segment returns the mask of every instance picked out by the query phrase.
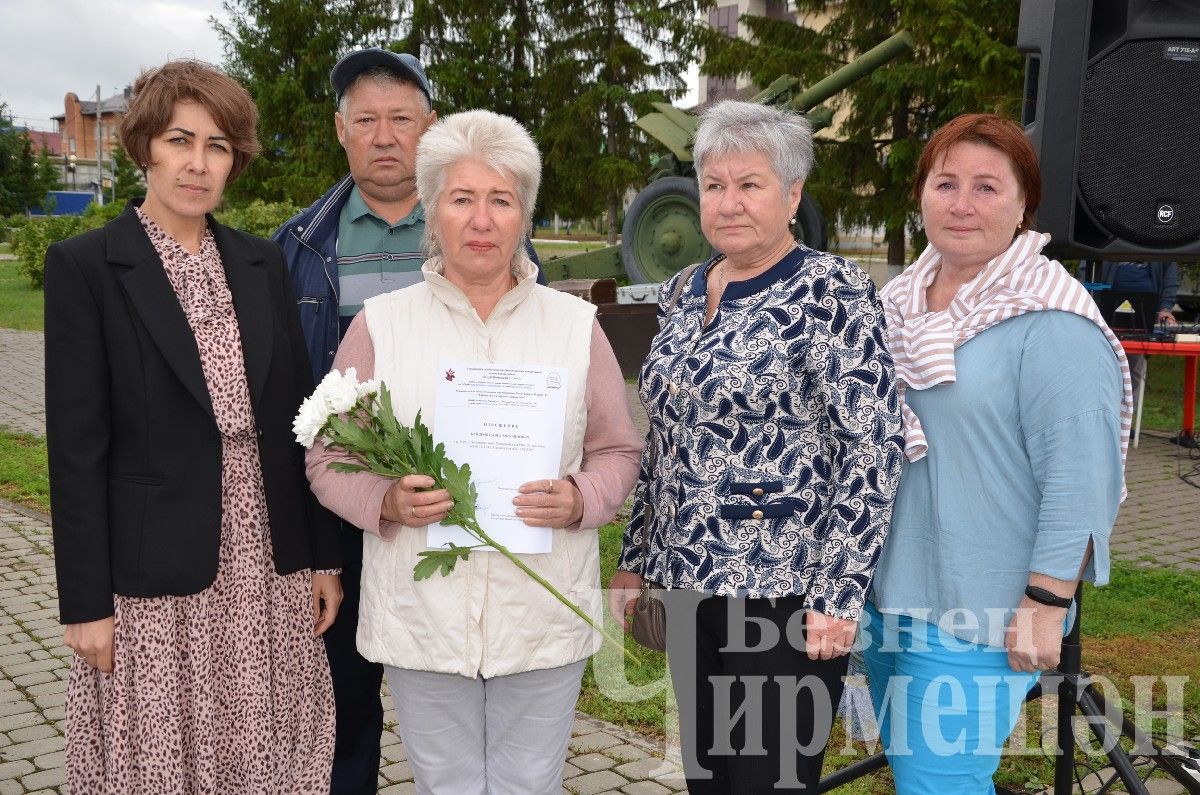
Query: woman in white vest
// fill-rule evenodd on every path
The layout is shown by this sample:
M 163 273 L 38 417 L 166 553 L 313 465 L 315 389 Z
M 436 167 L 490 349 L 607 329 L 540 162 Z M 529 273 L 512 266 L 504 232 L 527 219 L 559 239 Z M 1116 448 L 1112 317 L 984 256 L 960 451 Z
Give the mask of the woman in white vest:
M 540 157 L 526 129 L 510 118 L 486 111 L 469 111 L 444 118 L 424 135 L 417 151 L 416 188 L 426 214 L 426 249 L 422 283 L 368 300 L 340 346 L 334 369 L 356 368 L 360 379 L 377 377 L 391 389 L 397 418 L 410 423 L 418 412 L 433 427 L 438 382 L 446 361 L 553 366 L 567 369 L 567 408 L 558 477 L 526 483 L 514 500 L 517 514 L 530 527 L 552 527 L 552 551 L 525 558 L 565 595 L 598 619 L 601 614 L 597 527 L 612 519 L 636 480 L 641 444 L 630 417 L 624 384 L 613 351 L 595 319 L 594 305 L 535 283 L 538 270 L 523 252 L 540 181 Z M 599 640 L 591 628 L 504 557 L 475 553 L 448 574 L 414 582 L 411 570 L 427 544 L 427 528 L 444 518 L 451 506 L 448 494 L 423 475 L 393 480 L 367 473 L 341 474 L 327 467 L 338 455 L 317 444 L 308 455 L 308 474 L 320 502 L 365 531 L 361 610 L 356 640 L 364 657 L 383 664 L 419 793 L 558 793 L 583 669 Z

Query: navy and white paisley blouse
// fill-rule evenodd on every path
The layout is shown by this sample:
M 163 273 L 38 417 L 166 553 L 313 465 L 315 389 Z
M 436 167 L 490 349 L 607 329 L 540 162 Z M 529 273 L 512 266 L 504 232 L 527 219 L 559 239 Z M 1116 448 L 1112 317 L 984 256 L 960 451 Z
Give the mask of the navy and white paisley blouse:
M 885 346 L 883 313 L 872 283 L 859 267 L 839 257 L 800 246 L 758 277 L 728 285 L 711 324 L 704 326 L 708 272 L 716 260 L 696 269 L 674 312 L 654 340 L 640 376 L 640 394 L 652 425 L 619 566 L 663 585 L 727 595 L 765 597 L 804 594 L 807 608 L 843 618 L 858 619 L 887 531 L 901 465 L 903 443 L 892 361 Z M 679 275 L 664 285 L 659 308 L 660 323 Z M 643 560 L 642 533 L 650 525 L 649 560 Z M 649 472 L 649 444 L 658 452 L 653 474 Z

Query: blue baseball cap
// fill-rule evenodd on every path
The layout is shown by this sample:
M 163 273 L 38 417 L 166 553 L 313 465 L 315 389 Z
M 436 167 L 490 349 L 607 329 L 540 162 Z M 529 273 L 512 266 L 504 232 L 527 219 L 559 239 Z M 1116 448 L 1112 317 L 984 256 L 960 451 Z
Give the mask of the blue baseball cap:
M 340 102 L 344 93 L 359 75 L 373 67 L 385 67 L 420 88 L 432 104 L 431 88 L 420 62 L 412 55 L 405 53 L 397 53 L 379 48 L 368 48 L 347 54 L 335 65 L 330 74 L 330 82 L 335 91 L 336 99 Z

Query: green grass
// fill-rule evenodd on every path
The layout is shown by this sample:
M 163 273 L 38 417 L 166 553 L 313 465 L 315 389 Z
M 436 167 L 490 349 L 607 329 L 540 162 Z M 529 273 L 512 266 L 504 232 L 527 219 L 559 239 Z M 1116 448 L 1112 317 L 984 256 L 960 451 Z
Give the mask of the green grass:
M 37 436 L 0 431 L 0 497 L 45 513 L 50 511 L 47 459 L 45 440 Z
M 1121 561 L 1113 563 L 1110 583 L 1100 589 L 1085 584 L 1082 634 L 1097 638 L 1110 638 L 1119 636 L 1152 637 L 1161 632 L 1175 629 L 1200 618 L 1200 574 L 1161 568 L 1143 568 Z
M 644 649 L 627 636 L 626 647 L 641 660 L 641 665 L 621 660 L 617 650 L 605 647 L 587 667 L 577 708 L 591 715 L 652 736 L 662 736 L 664 732 L 664 714 L 667 704 L 666 692 L 670 689 L 664 654 Z M 614 572 L 620 551 L 624 522 L 614 522 L 600 528 L 601 583 L 606 585 Z M 651 698 L 640 698 L 623 685 L 622 678 L 635 687 L 649 687 L 657 691 Z M 606 628 L 618 638 L 622 633 L 611 617 L 606 615 Z
M 22 330 L 43 330 L 43 290 L 30 287 L 27 277 L 18 272 L 16 260 L 2 259 L 0 263 L 0 328 L 6 328 Z M 9 253 L 11 249 L 10 244 L 0 244 L 0 253 Z
M 563 243 L 553 243 L 539 240 L 535 238 L 533 244 L 540 260 L 547 260 L 555 258 L 593 251 L 603 248 L 607 245 L 604 240 L 588 241 L 575 241 Z
M 1182 423 L 1183 383 L 1185 361 L 1183 357 L 1158 355 L 1149 358 L 1142 419 L 1143 428 L 1170 431 L 1179 431 Z M 1200 408 L 1200 398 L 1196 405 Z

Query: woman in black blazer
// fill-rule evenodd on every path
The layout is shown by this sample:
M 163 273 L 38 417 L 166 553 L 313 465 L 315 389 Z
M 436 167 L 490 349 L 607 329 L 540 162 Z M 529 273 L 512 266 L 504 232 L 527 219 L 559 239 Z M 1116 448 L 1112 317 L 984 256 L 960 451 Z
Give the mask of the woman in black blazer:
M 302 454 L 289 429 L 300 402 L 312 389 L 310 370 L 282 255 L 276 244 L 220 226 L 210 217 L 227 182 L 243 170 L 257 150 L 255 106 L 243 88 L 214 68 L 194 61 L 176 61 L 142 75 L 121 130 L 122 143 L 146 174 L 147 196 L 103 228 L 54 245 L 47 252 L 45 290 L 47 424 L 56 566 L 65 643 L 74 650 L 67 700 L 67 779 L 75 792 L 327 792 L 333 748 L 333 698 L 321 635 L 334 619 L 341 599 L 334 523 L 306 487 Z

